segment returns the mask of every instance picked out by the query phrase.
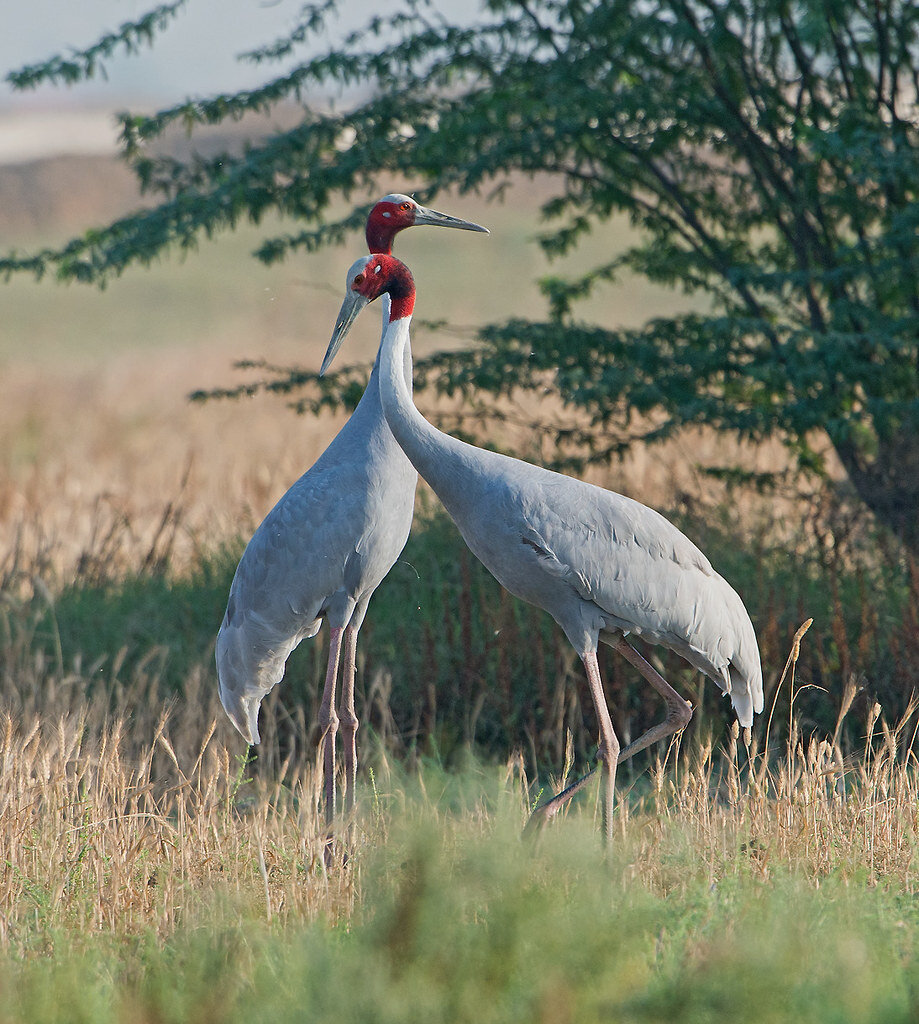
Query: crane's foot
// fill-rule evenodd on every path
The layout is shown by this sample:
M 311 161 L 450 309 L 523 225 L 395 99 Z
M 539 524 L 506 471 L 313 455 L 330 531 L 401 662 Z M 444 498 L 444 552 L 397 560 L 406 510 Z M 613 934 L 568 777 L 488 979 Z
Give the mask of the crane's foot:
M 352 854 L 352 836 L 350 830 L 343 838 L 330 833 L 326 835 L 323 847 L 323 863 L 327 874 L 337 869 L 344 869 L 349 865 Z
M 533 835 L 558 813 L 571 799 L 587 785 L 599 769 L 600 765 L 598 765 L 557 794 L 537 806 L 531 813 L 523 832 L 524 836 Z
M 540 829 L 560 811 L 571 799 L 587 785 L 603 766 L 602 760 L 573 783 L 536 807 L 531 813 L 523 832 L 524 836 L 531 835 Z M 628 759 L 634 754 L 645 748 L 645 735 L 636 741 L 621 749 L 617 758 L 617 765 Z

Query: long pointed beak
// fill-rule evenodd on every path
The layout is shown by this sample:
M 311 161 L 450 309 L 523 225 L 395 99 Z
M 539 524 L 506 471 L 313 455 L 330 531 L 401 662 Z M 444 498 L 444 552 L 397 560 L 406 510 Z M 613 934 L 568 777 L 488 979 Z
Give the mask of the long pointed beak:
M 415 213 L 414 226 L 425 225 L 445 227 L 484 233 L 490 233 L 488 229 L 473 222 L 464 220 L 423 207 L 419 205 L 416 209 Z
M 349 292 L 342 305 L 336 321 L 336 325 L 333 332 L 319 372 L 319 376 L 323 376 L 331 365 L 340 347 L 363 308 L 367 305 L 369 300 L 358 292 Z

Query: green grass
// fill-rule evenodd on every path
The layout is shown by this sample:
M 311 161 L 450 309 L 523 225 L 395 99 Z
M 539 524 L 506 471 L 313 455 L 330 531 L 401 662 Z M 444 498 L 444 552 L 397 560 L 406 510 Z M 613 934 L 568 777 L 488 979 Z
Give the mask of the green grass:
M 699 860 L 692 838 L 675 820 L 636 820 L 606 862 L 590 821 L 578 816 L 551 830 L 536 847 L 520 842 L 519 807 L 495 774 L 472 773 L 447 783 L 428 771 L 425 796 L 404 779 L 385 799 L 388 829 L 348 867 L 358 879 L 359 902 L 352 920 L 275 918 L 224 891 L 199 899 L 185 922 L 164 940 L 144 933 L 121 939 L 60 931 L 50 937 L 51 948 L 0 965 L 1 1019 L 8 1024 L 66 1022 L 252 1022 L 319 1021 L 446 1024 L 524 1022 L 785 1022 L 907 1022 L 919 1011 L 918 913 L 912 895 L 894 882 L 870 887 L 861 879 L 806 879 L 787 863 L 765 877 L 739 843 L 714 863 Z M 445 811 L 439 790 L 461 786 L 466 805 Z M 656 878 L 648 878 L 641 857 L 663 865 Z M 653 851 L 643 837 L 653 833 Z

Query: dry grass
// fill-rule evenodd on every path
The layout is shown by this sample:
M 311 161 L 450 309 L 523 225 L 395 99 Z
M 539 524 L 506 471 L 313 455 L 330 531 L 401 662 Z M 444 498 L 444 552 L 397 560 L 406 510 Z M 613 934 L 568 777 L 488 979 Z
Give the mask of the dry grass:
M 155 369 L 137 355 L 126 354 L 97 369 L 59 373 L 47 368 L 20 366 L 4 374 L 9 387 L 0 420 L 0 447 L 7 455 L 0 465 L 0 545 L 5 552 L 20 551 L 28 562 L 46 565 L 60 581 L 71 579 L 84 558 L 101 550 L 105 534 L 118 533 L 118 552 L 111 552 L 113 572 L 141 569 L 168 507 L 180 510 L 181 528 L 172 540 L 171 561 L 180 572 L 200 548 L 246 534 L 294 479 L 321 453 L 340 421 L 305 421 L 273 401 L 257 399 L 242 405 L 191 406 L 185 395 L 223 361 L 218 353 L 190 362 L 181 352 L 160 353 Z
M 72 674 L 60 677 L 41 664 L 21 665 L 18 679 L 7 678 L 0 698 L 8 710 L 0 725 L 0 944 L 20 952 L 48 950 L 57 934 L 123 937 L 151 929 L 161 936 L 210 920 L 216 906 L 235 907 L 235 914 L 272 921 L 348 920 L 360 898 L 363 857 L 386 844 L 413 801 L 421 801 L 443 830 L 490 831 L 495 787 L 483 781 L 483 796 L 462 810 L 452 809 L 439 774 L 423 767 L 414 783 L 390 769 L 384 754 L 376 754 L 376 773 L 362 779 L 352 862 L 325 870 L 313 758 L 284 759 L 280 750 L 259 751 L 263 761 L 281 766 L 266 777 L 253 779 L 220 715 L 215 695 L 193 675 L 179 700 L 164 701 L 155 674 L 137 670 L 132 680 L 120 681 L 116 665 L 107 680 Z M 802 736 L 794 722 L 785 751 L 770 750 L 768 717 L 757 724 L 757 738 L 745 750 L 735 731 L 725 750 L 714 749 L 710 740 L 682 750 L 677 742 L 621 796 L 617 818 L 622 879 L 665 896 L 705 874 L 712 885 L 729 878 L 792 873 L 815 886 L 830 877 L 916 892 L 915 843 L 919 795 L 915 705 L 903 720 L 890 726 L 876 708 L 870 715 L 863 749 L 844 753 L 836 737 Z M 522 826 L 531 794 L 519 756 L 514 757 L 499 784 L 504 807 Z M 596 818 L 593 795 L 552 829 L 562 837 L 584 813 Z M 853 698 L 849 691 L 840 710 L 840 727 Z M 571 856 L 586 856 L 576 842 Z
M 4 717 L 0 742 L 0 822 L 0 939 L 7 948 L 44 948 L 57 931 L 78 935 L 107 934 L 117 937 L 152 929 L 161 936 L 203 919 L 221 899 L 245 914 L 301 918 L 348 915 L 355 897 L 352 874 L 323 871 L 311 764 L 285 765 L 278 779 L 266 786 L 252 779 L 235 743 L 225 744 L 215 737 L 218 720 L 213 696 L 192 691 L 180 702 L 163 703 L 152 680 L 114 688 L 116 714 L 99 714 L 105 695 L 74 701 L 74 692 L 85 693 L 88 680 L 70 678 L 45 687 L 41 700 Z
M 119 550 L 105 553 L 112 571 L 135 571 L 147 565 L 151 548 L 161 544 L 164 514 L 179 522 L 169 541 L 169 561 L 177 571 L 184 571 L 201 551 L 246 537 L 296 478 L 316 460 L 344 421 L 344 414 L 301 418 L 272 395 L 234 402 L 188 403 L 186 396 L 198 385 L 232 379 L 228 356 L 216 345 L 191 354 L 167 347 L 154 358 L 123 352 L 102 365 L 53 367 L 16 362 L 5 369 L 0 429 L 0 552 L 23 551 L 28 561 L 44 565 L 60 583 L 72 579 L 82 564 L 117 534 Z M 779 445 L 754 447 L 734 444 L 709 431 L 691 430 L 663 446 L 637 450 L 618 466 L 590 470 L 584 477 L 658 507 L 667 507 L 676 497 L 697 502 L 700 516 L 723 496 L 723 489 L 702 476 L 698 467 L 738 460 L 748 467 L 771 471 L 782 467 L 784 455 Z M 746 496 L 743 509 L 749 523 L 790 510 L 793 496 L 784 501 Z M 539 461 L 540 453 L 527 451 L 527 437 L 509 429 L 491 441 L 511 446 Z M 781 515 L 776 524 L 787 524 L 790 544 L 801 543 L 800 518 Z M 437 406 L 425 397 L 419 403 L 431 414 Z M 282 360 L 296 359 L 288 346 Z

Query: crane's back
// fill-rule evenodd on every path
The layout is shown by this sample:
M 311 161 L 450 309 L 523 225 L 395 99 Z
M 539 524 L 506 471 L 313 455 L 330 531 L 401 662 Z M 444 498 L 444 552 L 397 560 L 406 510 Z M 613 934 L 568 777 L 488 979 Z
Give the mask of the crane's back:
M 550 612 L 579 651 L 599 638 L 609 641 L 623 633 L 635 633 L 675 651 L 729 692 L 742 725 L 752 724 L 752 712 L 762 710 L 762 672 L 755 632 L 741 599 L 691 540 L 659 513 L 626 496 L 496 453 L 483 451 L 451 438 L 434 487 L 467 543 L 500 583 L 515 595 Z

